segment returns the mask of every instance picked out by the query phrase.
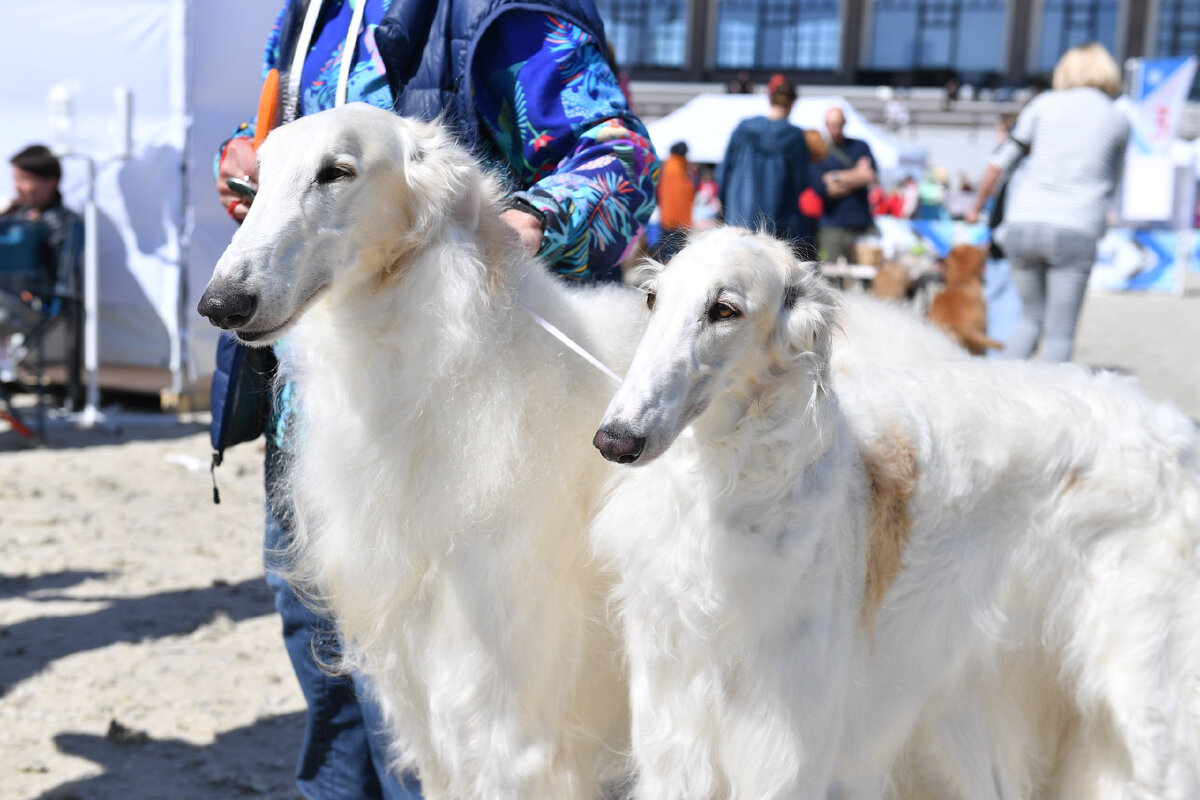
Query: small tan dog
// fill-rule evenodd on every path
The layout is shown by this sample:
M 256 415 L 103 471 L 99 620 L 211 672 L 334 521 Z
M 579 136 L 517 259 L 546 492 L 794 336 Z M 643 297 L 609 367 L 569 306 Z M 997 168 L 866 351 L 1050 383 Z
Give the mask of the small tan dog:
M 987 252 L 981 247 L 962 244 L 954 246 L 944 261 L 944 288 L 932 299 L 927 317 L 974 355 L 983 355 L 987 349 L 1002 349 L 1004 344 L 987 336 L 987 310 L 984 298 L 982 277 Z

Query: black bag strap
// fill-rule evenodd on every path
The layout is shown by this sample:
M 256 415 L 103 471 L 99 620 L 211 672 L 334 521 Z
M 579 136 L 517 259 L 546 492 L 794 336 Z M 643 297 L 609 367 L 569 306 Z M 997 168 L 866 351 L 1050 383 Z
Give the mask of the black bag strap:
M 843 167 L 848 169 L 854 166 L 856 162 L 843 150 L 831 142 L 827 145 L 829 154 L 842 163 Z
M 215 368 L 210 391 L 212 461 L 210 470 L 213 478 L 214 503 L 220 503 L 215 478 L 215 468 L 222 463 L 225 448 L 255 439 L 265 431 L 270 417 L 273 378 L 277 365 L 276 357 L 270 348 L 250 348 L 243 345 L 231 334 L 223 331 L 218 342 Z

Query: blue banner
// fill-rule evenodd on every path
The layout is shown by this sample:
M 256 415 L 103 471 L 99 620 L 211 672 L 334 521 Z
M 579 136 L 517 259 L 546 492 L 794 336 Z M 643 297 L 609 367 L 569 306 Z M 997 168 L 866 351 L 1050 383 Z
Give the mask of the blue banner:
M 1097 260 L 1089 282 L 1089 288 L 1101 291 L 1131 291 L 1176 292 L 1183 274 L 1178 263 L 1179 235 L 1176 231 L 1112 229 L 1099 243 L 1097 249 Z M 1200 271 L 1199 257 L 1194 240 L 1188 256 L 1189 269 Z
M 1145 154 L 1162 153 L 1168 148 L 1177 128 L 1197 67 L 1197 57 L 1139 59 L 1133 73 L 1132 98 L 1134 102 L 1135 114 L 1131 145 L 1135 151 Z

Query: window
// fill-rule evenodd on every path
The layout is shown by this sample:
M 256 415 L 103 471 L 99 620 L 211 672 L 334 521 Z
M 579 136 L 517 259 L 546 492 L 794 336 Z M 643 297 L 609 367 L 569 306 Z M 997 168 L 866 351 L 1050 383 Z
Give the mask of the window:
M 716 66 L 720 68 L 758 69 L 838 70 L 840 64 L 841 25 L 837 0 L 720 0 L 717 13 Z
M 1041 23 L 1041 33 L 1039 45 L 1032 57 L 1032 67 L 1035 72 L 1050 73 L 1063 53 L 1069 48 L 1088 42 L 1094 41 L 1103 44 L 1115 58 L 1120 59 L 1115 46 L 1119 6 L 1118 0 L 1044 0 Z
M 871 42 L 866 54 L 867 67 L 878 70 L 947 69 L 958 71 L 989 72 L 1003 71 L 1005 62 L 1006 5 L 1004 0 L 874 0 Z
M 618 63 L 622 68 L 639 67 L 684 67 L 686 60 L 687 38 L 687 0 L 597 0 L 596 6 L 604 22 L 607 37 L 615 52 Z
M 1155 38 L 1155 46 L 1154 55 L 1160 57 L 1187 56 L 1200 54 L 1200 4 L 1193 0 L 1160 0 Z M 1200 69 L 1192 86 L 1190 96 L 1191 100 L 1200 100 Z

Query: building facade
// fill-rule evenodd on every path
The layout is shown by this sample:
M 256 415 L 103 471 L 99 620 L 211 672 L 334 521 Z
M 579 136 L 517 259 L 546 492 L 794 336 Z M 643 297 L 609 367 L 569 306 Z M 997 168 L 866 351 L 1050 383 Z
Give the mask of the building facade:
M 619 64 L 637 80 L 726 82 L 744 70 L 761 83 L 774 72 L 784 72 L 800 83 L 838 85 L 944 86 L 951 78 L 979 87 L 1014 88 L 1048 80 L 1054 64 L 1065 48 L 1088 41 L 1101 41 L 1120 62 L 1130 57 L 1200 55 L 1200 0 L 596 0 Z M 1192 91 L 1193 99 L 1200 99 L 1200 80 Z

